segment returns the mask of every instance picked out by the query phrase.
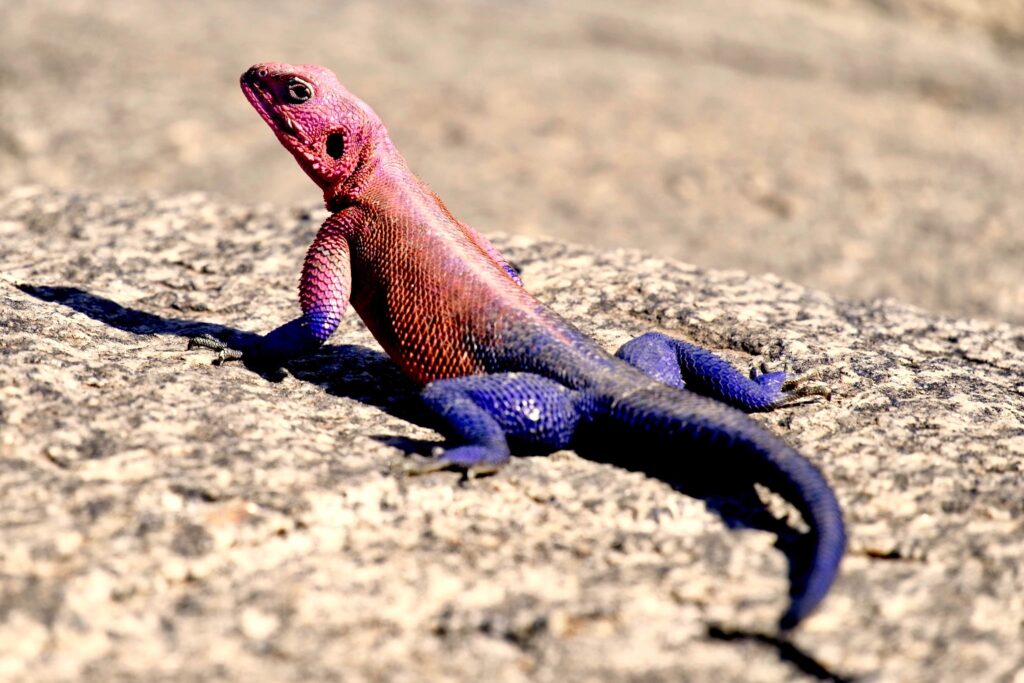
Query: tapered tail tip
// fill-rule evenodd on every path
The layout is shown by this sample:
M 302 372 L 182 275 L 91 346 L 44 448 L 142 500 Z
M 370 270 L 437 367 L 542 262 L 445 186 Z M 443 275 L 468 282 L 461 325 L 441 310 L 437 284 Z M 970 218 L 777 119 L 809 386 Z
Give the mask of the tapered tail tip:
M 797 614 L 792 608 L 787 610 L 780 619 L 778 625 L 778 629 L 782 635 L 787 635 L 793 631 L 800 623 L 806 615 Z
M 827 515 L 819 516 L 815 547 L 811 564 L 791 595 L 790 605 L 780 619 L 778 625 L 780 632 L 784 634 L 792 631 L 805 619 L 812 614 L 825 598 L 837 576 L 846 545 L 846 538 L 838 505 L 835 504 Z

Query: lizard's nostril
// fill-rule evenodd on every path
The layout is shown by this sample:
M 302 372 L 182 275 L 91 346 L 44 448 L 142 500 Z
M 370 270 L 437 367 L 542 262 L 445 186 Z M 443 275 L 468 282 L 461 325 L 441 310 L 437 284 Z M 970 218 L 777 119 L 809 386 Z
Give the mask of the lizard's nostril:
M 255 66 L 251 66 L 243 75 L 243 79 L 250 82 L 266 78 L 269 72 L 265 67 Z

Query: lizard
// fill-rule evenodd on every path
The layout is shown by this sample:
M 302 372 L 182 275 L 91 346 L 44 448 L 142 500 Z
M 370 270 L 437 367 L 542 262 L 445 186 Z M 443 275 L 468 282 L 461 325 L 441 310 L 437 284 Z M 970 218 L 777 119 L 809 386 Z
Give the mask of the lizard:
M 453 216 L 438 196 L 410 170 L 375 111 L 341 85 L 334 73 L 320 66 L 261 62 L 240 76 L 242 93 L 322 192 L 330 215 L 318 230 L 303 264 L 298 293 L 302 314 L 240 349 L 208 336 L 191 339 L 189 346 L 216 349 L 219 361 L 236 360 L 272 367 L 317 350 L 337 329 L 350 303 L 388 355 L 420 387 L 423 405 L 436 419 L 446 442 L 420 471 L 459 469 L 471 476 L 497 471 L 515 451 L 548 453 L 586 443 L 638 453 L 686 471 L 712 465 L 765 485 L 797 508 L 809 529 L 810 560 L 803 578 L 791 582 L 788 606 L 777 624 L 782 634 L 791 631 L 820 604 L 836 578 L 847 539 L 839 502 L 820 471 L 788 444 L 744 413 L 772 409 L 802 392 L 785 372 L 743 373 L 713 352 L 661 333 L 645 333 L 611 354 L 528 293 L 517 272 L 485 237 Z

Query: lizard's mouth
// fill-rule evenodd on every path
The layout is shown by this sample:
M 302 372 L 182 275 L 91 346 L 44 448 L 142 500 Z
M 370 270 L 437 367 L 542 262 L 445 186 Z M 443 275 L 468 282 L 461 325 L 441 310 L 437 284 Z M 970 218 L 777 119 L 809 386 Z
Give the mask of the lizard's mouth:
M 246 80 L 242 81 L 242 90 L 247 99 L 257 112 L 282 140 L 286 138 L 292 138 L 300 142 L 304 142 L 300 127 L 290 118 L 278 110 L 274 105 L 273 97 L 263 86 L 256 82 Z

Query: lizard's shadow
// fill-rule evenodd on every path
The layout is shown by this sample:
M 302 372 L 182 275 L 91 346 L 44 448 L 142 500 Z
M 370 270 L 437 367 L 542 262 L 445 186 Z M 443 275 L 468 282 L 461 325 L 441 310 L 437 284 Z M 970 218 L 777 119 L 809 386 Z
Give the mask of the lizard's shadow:
M 430 426 L 418 404 L 418 389 L 383 352 L 356 345 L 327 345 L 316 353 L 287 363 L 284 368 L 297 379 L 319 385 L 333 395 L 350 398 L 381 409 L 397 417 L 421 425 Z M 126 307 L 112 300 L 86 292 L 78 288 L 61 286 L 39 286 L 21 283 L 14 286 L 39 300 L 60 304 L 119 330 L 142 336 L 161 335 L 175 335 L 185 340 L 206 334 L 223 341 L 233 348 L 244 348 L 259 339 L 260 335 L 223 325 L 180 318 L 168 318 Z M 280 381 L 284 375 L 275 371 L 249 367 L 269 381 Z
M 641 472 L 664 481 L 681 493 L 701 500 L 731 528 L 752 528 L 777 534 L 776 545 L 788 559 L 791 590 L 799 589 L 811 558 L 808 539 L 784 521 L 772 515 L 756 493 L 752 481 L 737 481 L 738 472 L 713 466 L 714 458 L 699 458 L 703 465 L 695 468 L 693 459 L 664 458 L 657 461 L 640 460 L 623 451 L 611 451 L 600 444 L 583 444 L 576 448 L 581 457 Z M 318 385 L 333 395 L 350 398 L 380 409 L 398 418 L 429 428 L 437 427 L 420 405 L 418 387 L 404 376 L 393 362 L 382 352 L 356 345 L 330 345 L 309 356 L 288 362 L 285 367 L 297 379 Z M 222 325 L 179 318 L 167 318 L 123 306 L 109 299 L 72 287 L 17 284 L 20 290 L 40 300 L 60 304 L 117 329 L 144 336 L 163 334 L 188 338 L 201 335 L 210 335 L 241 349 L 258 339 L 258 335 Z M 746 634 L 747 639 L 774 647 L 780 657 L 810 675 L 826 680 L 842 680 L 842 676 L 832 673 L 787 641 L 780 647 L 772 637 Z M 409 453 L 425 454 L 439 442 L 379 435 L 372 437 Z M 250 368 L 269 380 L 280 381 L 281 374 Z M 733 632 L 729 640 L 739 637 Z

